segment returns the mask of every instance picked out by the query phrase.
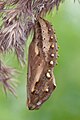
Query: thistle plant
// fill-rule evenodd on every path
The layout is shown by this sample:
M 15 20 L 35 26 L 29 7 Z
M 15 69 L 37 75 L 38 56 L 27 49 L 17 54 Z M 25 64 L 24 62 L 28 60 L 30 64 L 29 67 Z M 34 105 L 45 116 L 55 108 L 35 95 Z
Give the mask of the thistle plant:
M 24 54 L 25 44 L 27 39 L 30 34 L 30 32 L 34 30 L 35 22 L 35 20 L 39 18 L 39 17 L 43 17 L 46 13 L 49 13 L 53 8 L 53 11 L 56 6 L 57 10 L 61 2 L 63 2 L 63 0 L 3 0 L 1 1 L 0 2 L 0 16 L 2 19 L 2 23 L 0 27 L 0 52 L 1 54 L 9 51 L 10 50 L 15 51 L 15 52 L 20 63 L 20 64 L 24 63 L 25 65 L 25 52 Z M 4 65 L 2 61 L 0 61 L 0 83 L 2 83 L 4 87 L 4 90 L 8 89 L 10 91 L 15 94 L 14 88 L 11 81 L 13 76 L 14 71 L 15 70 L 11 68 Z

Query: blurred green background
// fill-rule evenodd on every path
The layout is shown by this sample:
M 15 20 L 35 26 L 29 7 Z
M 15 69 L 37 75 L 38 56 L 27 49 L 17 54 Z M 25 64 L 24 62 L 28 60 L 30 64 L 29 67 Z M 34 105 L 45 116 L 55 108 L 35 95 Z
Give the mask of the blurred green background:
M 16 91 L 17 91 L 18 98 L 17 99 L 12 95 L 8 93 L 8 94 L 7 98 L 4 93 L 3 95 L 2 88 L 0 88 L 0 120 L 80 120 L 80 5 L 77 0 L 76 0 L 75 4 L 73 0 L 64 0 L 66 1 L 62 4 L 60 6 L 58 11 L 53 12 L 50 14 L 46 16 L 46 19 L 50 21 L 53 25 L 56 31 L 56 32 L 58 39 L 58 43 L 60 47 L 59 52 L 60 58 L 59 56 L 58 62 L 58 64 L 55 68 L 55 75 L 57 86 L 56 90 L 53 93 L 49 100 L 45 102 L 39 110 L 35 111 L 29 111 L 26 107 L 26 76 L 27 66 L 24 66 L 24 68 L 21 68 L 17 60 L 15 55 L 9 53 L 5 56 L 3 56 L 6 64 L 11 66 L 17 68 L 17 70 L 20 70 L 21 74 L 16 77 L 20 80 L 18 80 L 18 86 Z M 27 43 L 26 48 L 28 48 L 30 39 L 30 37 Z

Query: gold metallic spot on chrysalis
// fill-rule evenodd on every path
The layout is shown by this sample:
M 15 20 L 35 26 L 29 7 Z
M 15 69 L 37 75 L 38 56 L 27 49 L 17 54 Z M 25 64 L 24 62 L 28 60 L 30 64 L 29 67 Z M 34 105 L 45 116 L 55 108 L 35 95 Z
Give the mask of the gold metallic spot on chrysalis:
M 39 78 L 38 80 L 37 78 L 36 83 L 39 82 Z
M 52 52 L 51 57 L 54 57 L 54 54 Z
M 51 28 L 49 28 L 49 31 L 51 31 Z
M 35 91 L 34 86 L 31 90 L 32 93 Z
M 48 92 L 49 90 L 47 87 L 45 91 Z
M 41 105 L 41 101 L 40 100 L 37 104 L 38 106 Z
M 51 72 L 50 68 L 48 71 L 49 72 Z
M 53 36 L 49 37 L 52 39 L 53 39 Z
M 47 78 L 50 78 L 51 76 L 49 72 L 47 72 L 46 75 Z
M 53 45 L 52 43 L 51 48 L 54 48 L 54 44 Z
M 53 65 L 55 63 L 52 61 L 50 61 L 50 65 Z

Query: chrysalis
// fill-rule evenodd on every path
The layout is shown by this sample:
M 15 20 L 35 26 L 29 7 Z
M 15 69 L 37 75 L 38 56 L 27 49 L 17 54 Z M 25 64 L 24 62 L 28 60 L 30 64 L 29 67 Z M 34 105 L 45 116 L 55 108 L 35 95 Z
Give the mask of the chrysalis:
M 36 22 L 36 24 L 34 30 L 34 37 L 29 47 L 28 65 L 28 73 L 27 90 L 27 103 L 28 107 L 30 110 L 39 109 L 42 104 L 47 100 L 55 88 L 56 87 L 54 73 L 53 75 L 53 70 L 56 63 L 57 55 L 57 44 L 55 32 L 49 22 L 41 18 L 39 18 Z

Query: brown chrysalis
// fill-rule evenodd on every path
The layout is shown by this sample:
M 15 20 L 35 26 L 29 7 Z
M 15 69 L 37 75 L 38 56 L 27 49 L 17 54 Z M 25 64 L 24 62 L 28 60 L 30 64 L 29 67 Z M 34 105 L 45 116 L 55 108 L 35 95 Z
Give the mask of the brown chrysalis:
M 57 49 L 58 51 L 56 37 L 55 32 L 52 27 L 48 21 L 41 18 L 39 18 L 36 22 L 36 24 L 34 30 L 34 37 L 29 47 L 28 65 L 28 73 L 27 90 L 27 103 L 28 107 L 30 110 L 39 109 L 42 104 L 47 100 L 55 88 L 56 87 L 55 80 L 53 72 L 54 67 L 56 63 L 57 55 Z

